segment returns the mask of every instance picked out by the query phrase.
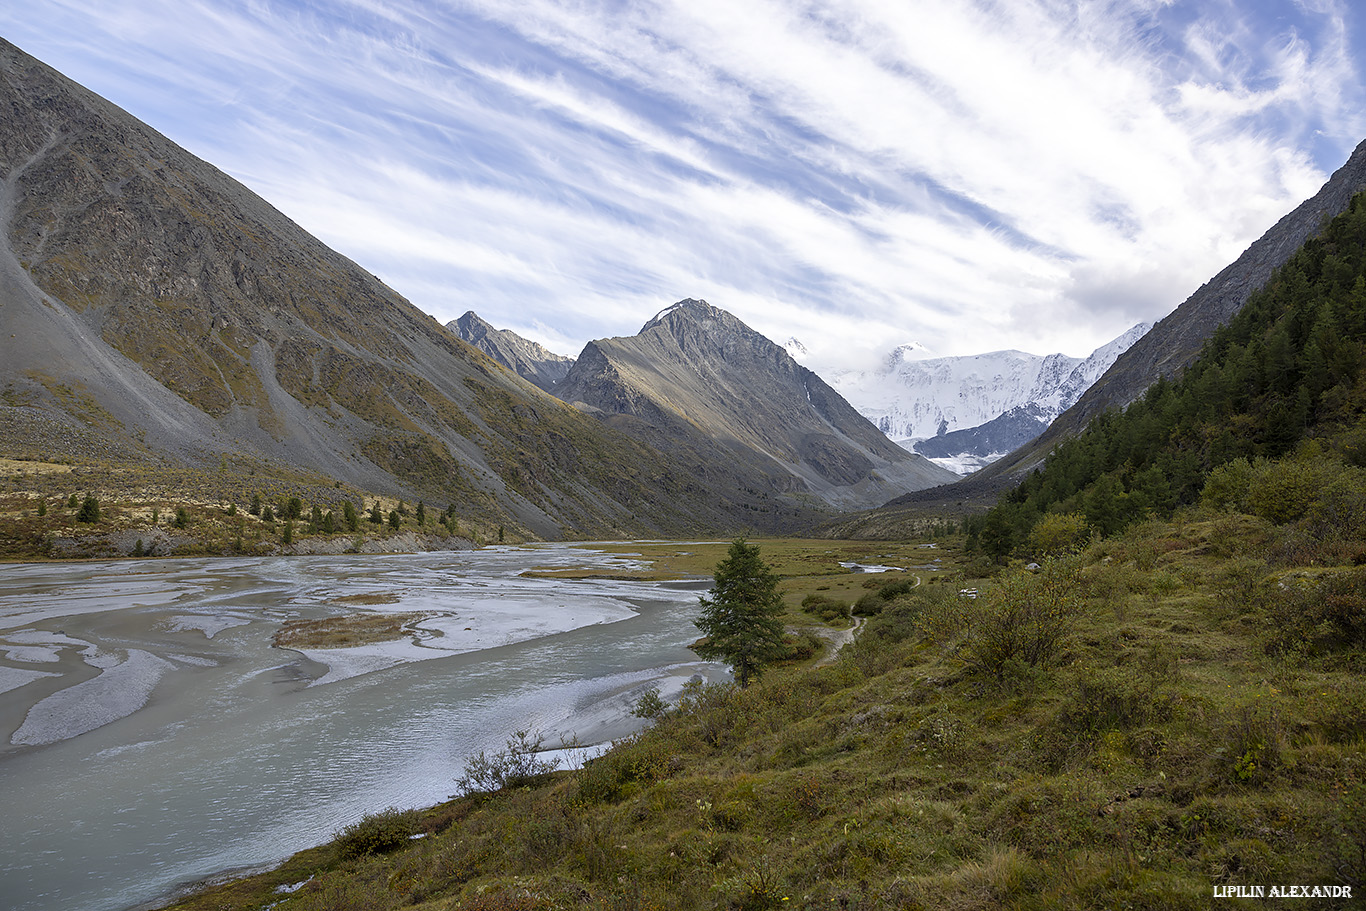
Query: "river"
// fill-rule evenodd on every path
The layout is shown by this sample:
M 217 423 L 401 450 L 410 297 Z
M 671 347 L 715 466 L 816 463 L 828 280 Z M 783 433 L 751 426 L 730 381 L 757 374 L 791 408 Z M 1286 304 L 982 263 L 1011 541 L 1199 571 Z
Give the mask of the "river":
M 542 735 L 547 745 L 606 743 L 638 728 L 628 709 L 650 685 L 672 694 L 693 674 L 725 680 L 724 668 L 698 661 L 685 645 L 696 638 L 697 595 L 707 584 L 527 578 L 525 569 L 590 564 L 612 572 L 634 568 L 632 561 L 583 546 L 545 545 L 412 555 L 169 560 L 0 566 L 0 789 L 7 819 L 0 829 L 0 905 L 12 911 L 119 911 L 158 902 L 179 886 L 225 870 L 267 865 L 328 838 L 344 825 L 384 808 L 427 806 L 449 797 L 467 756 L 500 749 L 519 729 Z M 358 648 L 296 651 L 272 647 L 271 638 L 284 621 L 368 610 L 430 613 L 412 639 Z M 382 608 L 344 607 L 344 601 L 384 602 Z

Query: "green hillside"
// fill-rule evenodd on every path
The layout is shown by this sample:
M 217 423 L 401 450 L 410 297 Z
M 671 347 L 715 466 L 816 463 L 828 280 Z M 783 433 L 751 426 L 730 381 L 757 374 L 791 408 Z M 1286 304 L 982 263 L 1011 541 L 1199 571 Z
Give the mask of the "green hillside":
M 984 516 L 969 522 L 970 546 L 999 561 L 1013 554 L 1034 557 L 1093 531 L 1107 535 L 1148 516 L 1166 517 L 1206 495 L 1218 506 L 1234 506 L 1279 523 L 1302 521 L 1307 546 L 1340 550 L 1362 540 L 1366 488 L 1366 429 L 1361 425 L 1366 399 L 1362 368 L 1366 361 L 1366 200 L 1362 195 L 1287 261 L 1235 317 L 1208 340 L 1198 360 L 1175 382 L 1159 381 L 1124 411 L 1108 411 L 1054 450 L 1046 463 Z
M 1366 861 L 1366 687 L 1362 637 L 1332 634 L 1333 616 L 1303 624 L 1304 605 L 1322 593 L 1346 615 L 1360 616 L 1366 569 L 1292 570 L 1269 562 L 1284 533 L 1263 519 L 1233 514 L 1195 513 L 1178 522 L 1145 522 L 1033 574 L 1019 569 L 976 585 L 980 597 L 963 598 L 958 580 L 890 583 L 891 598 L 861 598 L 859 610 L 873 612 L 857 641 L 828 666 L 772 670 L 747 689 L 719 686 L 691 689 L 648 728 L 580 771 L 548 773 L 516 745 L 480 764 L 482 781 L 507 784 L 498 793 L 469 795 L 424 812 L 380 814 L 263 876 L 218 887 L 178 906 L 189 909 L 754 909 L 777 908 L 1024 909 L 1207 909 L 1217 887 L 1286 884 L 1361 890 Z M 1346 899 L 1296 901 L 1296 908 L 1350 907 Z

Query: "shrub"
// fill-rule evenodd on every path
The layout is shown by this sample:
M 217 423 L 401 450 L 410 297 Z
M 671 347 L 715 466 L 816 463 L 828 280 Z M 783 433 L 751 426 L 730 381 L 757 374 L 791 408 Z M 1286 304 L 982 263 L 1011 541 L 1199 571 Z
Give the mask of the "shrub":
M 1071 629 L 1073 617 L 1078 610 L 1077 567 L 1072 561 L 1050 561 L 1038 573 L 1017 570 L 1006 577 L 984 597 L 965 601 L 964 617 L 969 635 L 962 654 L 969 667 L 999 679 L 1010 675 L 1015 664 L 1033 668 L 1049 663 L 1056 654 L 1064 637 Z
M 403 811 L 393 807 L 375 814 L 369 815 L 360 820 L 345 827 L 336 835 L 336 845 L 341 856 L 348 859 L 391 851 L 406 845 L 417 830 L 417 813 L 413 811 Z
M 636 717 L 651 720 L 659 718 L 667 709 L 667 705 L 661 697 L 659 687 L 651 687 L 635 702 L 631 714 Z
M 1089 539 L 1090 531 L 1084 516 L 1074 513 L 1051 513 L 1044 516 L 1031 530 L 1027 543 L 1029 550 L 1038 557 L 1056 557 L 1078 552 L 1083 548 Z
M 856 616 L 871 617 L 881 613 L 890 601 L 914 592 L 917 586 L 913 579 L 903 578 L 880 584 L 875 591 L 866 594 L 860 598 L 851 612 Z
M 821 595 L 813 594 L 803 599 L 801 605 L 803 610 L 827 623 L 851 619 L 851 608 L 849 603 Z
M 481 751 L 477 755 L 467 758 L 465 770 L 456 782 L 459 797 L 526 786 L 540 777 L 555 771 L 560 765 L 560 759 L 541 759 L 538 755 L 542 746 L 542 737 L 538 735 L 533 739 L 527 731 L 518 731 L 506 742 L 506 748 L 490 756 Z
M 1289 579 L 1261 588 L 1262 599 L 1266 602 L 1270 633 L 1266 649 L 1272 653 L 1284 653 L 1302 649 L 1319 650 L 1366 645 L 1366 569 L 1355 569 L 1313 579 Z

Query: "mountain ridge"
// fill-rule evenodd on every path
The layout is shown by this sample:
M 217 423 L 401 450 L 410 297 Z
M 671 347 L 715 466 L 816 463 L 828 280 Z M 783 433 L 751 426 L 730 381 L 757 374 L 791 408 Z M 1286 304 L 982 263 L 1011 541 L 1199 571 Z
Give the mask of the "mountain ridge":
M 554 353 L 540 344 L 525 338 L 509 330 L 496 328 L 472 311 L 467 311 L 464 315 L 446 324 L 446 328 L 455 333 L 458 337 L 482 351 L 504 366 L 544 391 L 553 394 L 554 387 L 566 376 L 575 359 Z
M 898 486 L 921 486 L 948 475 L 894 445 L 813 372 L 794 361 L 785 349 L 754 331 L 732 315 L 701 300 L 686 299 L 658 312 L 636 336 L 590 341 L 556 391 L 561 398 L 581 408 L 656 429 L 668 426 L 723 459 L 725 451 L 740 446 L 761 454 L 765 473 L 772 473 L 778 488 L 806 489 L 832 506 L 869 503 Z
M 1108 408 L 1122 408 L 1137 399 L 1159 377 L 1172 378 L 1193 360 L 1201 346 L 1217 327 L 1226 323 L 1290 256 L 1323 227 L 1327 219 L 1345 211 L 1353 196 L 1366 188 L 1366 140 L 1362 141 L 1314 195 L 1281 218 L 1231 263 L 1209 279 L 1112 364 L 1096 383 L 1039 437 L 1026 446 L 984 469 L 977 481 L 1001 487 L 1018 480 L 1040 463 L 1056 443 L 1079 432 L 1090 420 Z
M 11 104 L 0 130 L 0 201 L 5 219 L 0 250 L 0 313 L 10 330 L 0 335 L 0 442 L 30 458 L 61 451 L 70 433 L 143 462 L 218 467 L 231 458 L 315 471 L 360 488 L 413 501 L 450 504 L 458 515 L 535 537 L 683 534 L 749 529 L 800 530 L 823 513 L 816 503 L 762 495 L 746 472 L 705 463 L 663 438 L 652 444 L 563 404 L 462 340 L 355 263 L 328 248 L 251 190 L 111 104 L 0 39 L 0 89 Z

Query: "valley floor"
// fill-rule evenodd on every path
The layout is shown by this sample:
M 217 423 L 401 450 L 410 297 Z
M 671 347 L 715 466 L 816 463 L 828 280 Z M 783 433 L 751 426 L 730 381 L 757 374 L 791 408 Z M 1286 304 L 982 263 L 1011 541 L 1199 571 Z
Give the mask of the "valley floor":
M 982 580 L 963 578 L 950 541 L 874 546 L 812 542 L 759 542 L 781 575 L 791 575 L 790 608 L 803 592 L 856 600 L 867 620 L 859 637 L 828 666 L 775 668 L 745 691 L 725 685 L 691 686 L 646 730 L 574 773 L 514 775 L 497 794 L 473 794 L 425 811 L 372 818 L 270 873 L 211 890 L 175 907 L 317 909 L 738 908 L 1207 908 L 1216 896 L 1232 907 L 1262 907 L 1256 888 L 1319 886 L 1321 897 L 1297 899 L 1296 908 L 1346 908 L 1366 885 L 1366 647 L 1352 625 L 1304 627 L 1294 609 L 1307 585 L 1366 592 L 1365 571 L 1349 567 L 1286 568 L 1271 557 L 1276 529 L 1244 516 L 1199 514 L 1171 523 L 1149 523 L 1029 574 L 1020 569 Z M 839 566 L 933 553 L 939 566 L 920 586 Z M 658 544 L 677 565 L 705 565 L 724 544 Z

